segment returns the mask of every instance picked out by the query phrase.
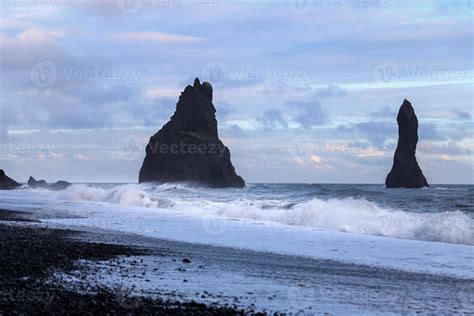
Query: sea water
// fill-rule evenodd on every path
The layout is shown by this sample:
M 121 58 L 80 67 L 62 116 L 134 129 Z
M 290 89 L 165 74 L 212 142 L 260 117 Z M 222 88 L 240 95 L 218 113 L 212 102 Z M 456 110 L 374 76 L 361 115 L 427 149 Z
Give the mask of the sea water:
M 76 184 L 63 191 L 55 192 L 28 188 L 0 192 L 0 208 L 33 212 L 42 222 L 121 231 L 159 238 L 279 253 L 400 269 L 418 272 L 436 273 L 474 279 L 474 185 L 436 185 L 423 189 L 387 189 L 382 185 L 322 184 L 251 184 L 245 189 L 207 189 L 183 183 L 179 184 Z

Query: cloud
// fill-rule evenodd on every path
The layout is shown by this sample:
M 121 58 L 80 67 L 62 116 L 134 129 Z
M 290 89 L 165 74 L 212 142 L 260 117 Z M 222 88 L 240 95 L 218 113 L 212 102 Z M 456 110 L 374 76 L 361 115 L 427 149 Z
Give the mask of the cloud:
M 237 125 L 233 124 L 229 126 L 229 128 L 223 130 L 224 134 L 224 135 L 237 138 L 247 138 L 248 136 L 248 134 L 241 128 Z
M 219 102 L 214 102 L 215 104 L 216 110 L 216 114 L 219 120 L 223 120 L 233 113 L 235 112 L 235 110 L 230 103 L 229 103 L 225 101 L 217 101 Z
M 136 125 L 157 128 L 168 120 L 173 114 L 175 110 L 177 101 L 175 98 L 163 97 L 154 99 L 150 102 L 141 102 L 138 100 L 135 102 L 128 103 L 126 109 L 122 111 L 125 122 L 128 126 Z
M 299 166 L 303 166 L 306 165 L 306 161 L 302 158 L 298 157 L 294 157 L 289 160 L 291 161 L 295 164 Z
M 326 87 L 321 89 L 320 88 L 316 94 L 317 97 L 340 97 L 345 96 L 348 94 L 346 90 L 343 89 L 336 85 L 329 85 Z
M 175 34 L 158 32 L 137 32 L 133 33 L 125 33 L 112 35 L 106 38 L 110 40 L 127 41 L 138 41 L 151 42 L 174 43 L 194 43 L 199 42 L 203 40 L 203 38 L 199 37 L 183 35 L 179 35 Z
M 380 146 L 390 138 L 393 137 L 397 137 L 397 129 L 396 125 L 392 124 L 387 124 L 386 122 L 374 121 L 369 121 L 360 123 L 354 125 L 355 129 L 365 135 L 368 140 L 374 144 Z
M 354 131 L 356 129 L 352 126 L 350 126 L 341 124 L 337 126 L 337 130 L 342 133 L 350 133 Z
M 380 158 L 385 157 L 385 153 L 386 154 L 384 151 L 370 148 L 369 149 L 364 151 L 362 149 L 361 151 L 357 153 L 357 157 L 362 158 Z
M 320 156 L 314 155 L 310 155 L 309 160 L 313 163 L 319 165 L 323 164 L 323 160 Z
M 472 151 L 468 148 L 461 146 L 457 142 L 452 141 L 446 144 L 438 145 L 430 141 L 424 141 L 419 143 L 418 148 L 420 151 L 428 154 L 443 155 L 441 154 L 453 156 L 471 155 Z
M 86 155 L 79 153 L 74 153 L 73 155 L 74 159 L 81 161 L 86 161 L 93 160 L 96 158 L 92 155 Z
M 468 120 L 472 120 L 472 114 L 466 111 L 453 110 L 453 113 L 455 113 L 457 117 L 457 118 L 462 119 Z
M 441 136 L 438 131 L 435 125 L 433 124 L 420 124 L 419 126 L 419 130 L 418 132 L 420 141 L 421 140 L 443 140 L 446 138 L 442 136 Z
M 85 10 L 88 13 L 94 13 L 100 16 L 106 17 L 107 16 L 112 16 L 123 13 L 120 9 L 119 5 L 121 1 L 126 5 L 126 0 L 73 0 L 58 1 L 56 0 L 57 4 L 65 7 L 65 8 L 69 7 L 81 9 Z M 135 4 L 131 0 L 130 4 Z M 136 3 L 140 3 L 137 0 Z
M 17 70 L 22 71 L 21 75 L 29 74 L 29 67 L 42 60 L 49 60 L 60 61 L 65 58 L 64 50 L 56 43 L 57 39 L 64 36 L 64 32 L 59 30 L 51 30 L 43 28 L 29 27 L 12 36 L 0 34 L 0 47 L 1 53 L 0 64 L 2 71 L 11 70 Z
M 114 82 L 103 84 L 99 82 L 92 81 L 89 85 L 79 84 L 71 85 L 62 89 L 64 93 L 80 102 L 86 106 L 90 106 L 93 105 L 94 107 L 106 104 L 125 102 L 131 102 L 132 98 L 138 95 L 137 87 L 129 84 L 119 83 Z
M 257 117 L 257 121 L 261 123 L 265 129 L 286 129 L 288 128 L 288 124 L 282 113 L 281 109 L 277 108 L 273 108 L 268 110 L 267 110 L 259 117 Z
M 439 158 L 444 161 L 452 161 L 452 158 L 450 156 L 443 154 L 439 157 Z
M 9 37 L 2 35 L 0 38 L 0 44 L 5 45 L 16 43 L 23 43 L 34 44 L 41 43 L 50 42 L 56 38 L 63 37 L 66 35 L 65 31 L 57 29 L 50 29 L 28 26 L 22 31 L 13 37 Z
M 340 133 L 347 134 L 352 134 L 357 133 L 362 135 L 369 141 L 376 146 L 381 147 L 385 142 L 391 138 L 396 138 L 398 134 L 397 133 L 397 126 L 394 124 L 388 124 L 383 121 L 368 121 L 364 122 L 348 125 L 338 125 L 337 129 Z
M 177 98 L 180 94 L 180 89 L 176 89 L 156 88 L 148 88 L 143 92 L 142 96 L 145 98 L 149 98 L 151 99 L 163 97 L 173 97 Z
M 376 111 L 371 113 L 370 116 L 373 118 L 385 118 L 390 119 L 388 118 L 395 120 L 397 116 L 397 112 L 392 109 L 388 106 L 385 106 L 380 109 Z
M 51 152 L 50 154 L 49 152 L 49 157 L 54 159 L 58 159 L 61 160 L 65 158 L 65 155 L 62 153 L 57 153 Z
M 258 84 L 262 83 L 267 79 L 264 73 L 259 68 L 253 69 L 246 67 L 236 67 L 234 64 L 217 61 L 212 61 L 202 66 L 200 80 L 210 82 L 216 89 L 234 89 L 250 87 L 255 89 Z M 183 85 L 187 84 L 193 80 L 191 77 L 181 84 Z
M 398 126 L 396 122 L 397 112 L 393 111 L 391 107 L 385 106 L 375 111 L 370 113 L 369 116 L 373 120 L 350 124 L 341 124 L 337 126 L 337 130 L 341 133 L 346 134 L 357 132 L 364 136 L 369 141 L 376 146 L 380 146 L 390 139 L 398 139 Z M 418 134 L 420 140 L 443 140 L 447 138 L 439 134 L 439 132 L 435 124 L 429 123 L 419 123 Z
M 305 128 L 309 128 L 326 123 L 328 116 L 326 111 L 320 104 L 317 100 L 312 100 L 310 101 L 291 101 L 286 104 L 295 114 L 294 121 L 295 121 Z

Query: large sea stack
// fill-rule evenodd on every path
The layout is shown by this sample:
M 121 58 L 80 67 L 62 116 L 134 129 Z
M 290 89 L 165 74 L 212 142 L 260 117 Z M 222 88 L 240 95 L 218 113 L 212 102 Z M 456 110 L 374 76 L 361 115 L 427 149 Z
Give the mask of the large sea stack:
M 212 102 L 213 92 L 211 84 L 207 82 L 202 83 L 196 78 L 193 86 L 188 85 L 182 93 L 177 104 L 175 112 L 168 123 L 163 126 L 161 130 L 151 137 L 146 149 L 146 155 L 139 176 L 139 182 L 180 182 L 185 181 L 194 182 L 205 186 L 217 188 L 222 187 L 245 187 L 244 179 L 237 175 L 230 159 L 230 153 L 227 147 L 219 140 L 216 116 L 216 110 Z
M 10 178 L 5 174 L 4 170 L 0 169 L 0 190 L 12 190 L 21 186 L 21 184 Z
M 410 102 L 405 99 L 400 109 L 397 117 L 399 138 L 394 158 L 394 163 L 392 168 L 386 179 L 386 188 L 420 188 L 429 186 L 425 177 L 416 160 L 416 148 L 418 141 L 418 121 L 414 110 Z

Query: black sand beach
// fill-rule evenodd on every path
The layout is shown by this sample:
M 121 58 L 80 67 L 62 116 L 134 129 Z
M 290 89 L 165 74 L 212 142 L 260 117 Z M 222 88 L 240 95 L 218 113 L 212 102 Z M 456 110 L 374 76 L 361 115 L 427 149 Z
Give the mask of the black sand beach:
M 473 281 L 433 275 L 414 273 L 291 256 L 169 241 L 116 232 L 75 229 L 44 228 L 36 225 L 29 214 L 9 211 L 0 211 L 0 235 L 1 245 L 0 256 L 3 263 L 0 270 L 3 287 L 0 293 L 0 314 L 31 314 L 41 312 L 53 314 L 219 314 L 292 313 L 299 308 L 318 314 L 323 313 L 329 305 L 331 311 L 338 311 L 402 313 L 472 313 L 474 285 Z M 168 281 L 193 286 L 198 289 L 191 296 L 188 291 L 170 291 Z M 229 297 L 215 291 L 216 284 L 225 282 L 234 296 Z M 269 306 L 280 306 L 280 310 L 258 308 L 253 302 L 267 301 Z M 154 286 L 153 291 L 140 289 L 140 284 L 150 284 Z M 115 281 L 119 286 L 110 286 L 104 282 L 104 277 Z
M 129 296 L 125 291 L 116 292 L 103 288 L 95 288 L 89 293 L 81 293 L 72 291 L 66 288 L 62 284 L 46 281 L 53 271 L 68 271 L 77 268 L 76 261 L 81 259 L 96 260 L 106 260 L 119 256 L 131 257 L 129 256 L 152 254 L 146 250 L 128 246 L 78 241 L 71 238 L 79 232 L 67 230 L 25 227 L 4 224 L 0 224 L 0 277 L 2 286 L 0 292 L 0 315 L 24 314 L 75 315 L 82 315 L 93 314 L 97 315 L 152 314 L 164 314 L 168 315 L 191 314 L 202 315 L 243 314 L 239 311 L 229 308 L 211 307 L 193 302 L 185 303 L 166 301 L 144 297 Z M 8 222 L 32 222 L 25 213 L 0 210 L 0 220 Z

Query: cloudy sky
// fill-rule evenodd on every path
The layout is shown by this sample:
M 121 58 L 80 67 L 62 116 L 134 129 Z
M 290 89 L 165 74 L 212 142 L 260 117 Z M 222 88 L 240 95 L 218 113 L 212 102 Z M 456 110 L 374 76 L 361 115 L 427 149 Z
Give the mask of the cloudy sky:
M 383 183 L 391 165 L 397 138 L 396 114 L 405 97 L 412 102 L 420 123 L 420 141 L 416 155 L 429 183 L 473 183 L 473 8 L 470 0 L 304 0 L 292 1 L 167 0 L 2 0 L 1 5 L 0 39 L 1 79 L 0 102 L 0 167 L 17 180 L 25 182 L 30 175 L 52 181 L 60 179 L 82 182 L 136 182 L 146 142 L 172 115 L 180 92 L 197 77 L 213 83 L 221 139 L 230 149 L 237 172 L 249 182 Z

